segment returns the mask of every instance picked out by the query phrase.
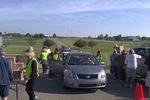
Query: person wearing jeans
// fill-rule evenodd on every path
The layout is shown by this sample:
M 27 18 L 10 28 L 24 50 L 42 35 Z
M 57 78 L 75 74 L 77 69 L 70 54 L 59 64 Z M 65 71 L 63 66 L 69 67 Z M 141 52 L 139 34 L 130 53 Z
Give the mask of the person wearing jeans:
M 133 49 L 132 48 L 129 52 L 129 53 L 126 57 L 125 62 L 126 68 L 127 66 L 126 73 L 126 82 L 125 86 L 127 86 L 130 81 L 130 87 L 132 88 L 133 87 L 133 83 L 136 76 L 137 64 L 137 59 L 140 58 L 141 58 L 141 56 L 136 54 L 135 53 Z M 131 80 L 128 79 L 132 78 L 131 79 Z

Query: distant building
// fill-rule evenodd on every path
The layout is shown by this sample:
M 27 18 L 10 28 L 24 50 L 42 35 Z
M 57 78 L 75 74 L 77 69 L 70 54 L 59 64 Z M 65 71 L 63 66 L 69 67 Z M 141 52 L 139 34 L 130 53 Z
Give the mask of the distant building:
M 123 37 L 123 40 L 128 41 L 140 41 L 140 39 L 136 36 L 126 36 L 128 37 Z

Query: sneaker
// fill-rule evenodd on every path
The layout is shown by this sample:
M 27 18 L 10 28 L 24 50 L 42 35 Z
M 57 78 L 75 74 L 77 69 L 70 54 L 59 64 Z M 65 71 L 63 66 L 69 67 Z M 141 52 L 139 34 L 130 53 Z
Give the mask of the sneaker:
M 35 96 L 34 99 L 37 100 L 38 100 L 38 96 Z

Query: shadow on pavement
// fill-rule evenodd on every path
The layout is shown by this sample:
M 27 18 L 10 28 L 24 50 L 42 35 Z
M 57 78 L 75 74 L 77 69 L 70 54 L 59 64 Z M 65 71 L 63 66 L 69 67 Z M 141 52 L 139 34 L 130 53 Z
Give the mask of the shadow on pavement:
M 63 81 L 61 77 L 59 76 L 52 78 L 48 78 L 48 75 L 40 75 L 40 76 L 36 82 L 35 85 L 35 91 L 42 93 L 46 93 L 61 94 L 86 94 L 95 92 L 97 90 L 92 90 L 86 89 L 88 90 L 83 89 L 82 91 L 82 89 L 78 90 L 80 89 L 75 89 L 65 88 L 63 85 Z
M 114 77 L 109 74 L 107 74 L 108 78 L 108 80 L 107 87 L 104 89 L 102 90 L 105 92 L 118 97 L 121 97 L 117 99 L 120 100 L 135 100 L 133 96 L 133 93 L 134 95 L 136 84 L 133 88 L 127 87 L 126 88 L 124 83 L 120 83 L 120 81 Z M 143 88 L 145 96 L 146 98 L 148 95 L 147 86 L 146 88 L 144 84 L 143 83 Z
M 88 94 L 96 92 L 96 90 L 84 89 L 72 89 L 64 88 L 63 83 L 63 81 L 61 77 L 59 76 L 52 78 L 48 78 L 48 75 L 40 75 L 40 77 L 38 79 L 36 83 L 35 90 L 36 91 L 41 93 L 45 93 L 62 94 Z M 106 88 L 104 89 L 99 89 L 106 93 L 118 97 L 118 99 L 116 100 L 135 100 L 133 96 L 133 94 L 135 90 L 135 85 L 133 88 L 127 87 L 125 87 L 123 83 L 121 84 L 119 80 L 118 80 L 112 76 L 108 74 L 107 77 L 108 75 L 108 83 Z M 144 85 L 143 83 L 143 85 L 145 97 L 148 97 L 148 93 L 147 89 Z

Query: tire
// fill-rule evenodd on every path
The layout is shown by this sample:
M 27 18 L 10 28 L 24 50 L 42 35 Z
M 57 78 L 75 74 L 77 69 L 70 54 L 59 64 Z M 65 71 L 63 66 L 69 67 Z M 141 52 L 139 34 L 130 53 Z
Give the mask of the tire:
M 53 78 L 54 76 L 54 75 L 51 71 L 50 69 L 48 75 L 49 78 Z

